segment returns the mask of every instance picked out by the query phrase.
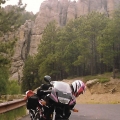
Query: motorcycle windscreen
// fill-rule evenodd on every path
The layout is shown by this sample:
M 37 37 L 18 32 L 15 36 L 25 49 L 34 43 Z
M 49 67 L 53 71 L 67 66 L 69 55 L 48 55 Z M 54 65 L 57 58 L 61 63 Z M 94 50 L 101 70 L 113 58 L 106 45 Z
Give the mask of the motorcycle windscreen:
M 70 85 L 69 87 L 69 84 L 62 82 L 56 81 L 55 80 L 53 84 L 55 89 L 57 93 L 57 97 L 59 102 L 63 104 L 68 104 L 70 101 L 72 97 Z
M 71 93 L 71 89 L 69 84 L 61 81 L 52 81 L 55 89 L 59 90 L 59 91 L 67 93 Z

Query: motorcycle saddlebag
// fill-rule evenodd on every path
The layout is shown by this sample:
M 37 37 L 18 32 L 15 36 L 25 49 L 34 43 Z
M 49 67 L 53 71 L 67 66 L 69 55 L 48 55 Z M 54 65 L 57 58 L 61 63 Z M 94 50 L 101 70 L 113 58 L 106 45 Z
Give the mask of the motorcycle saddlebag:
M 34 96 L 29 97 L 26 104 L 27 109 L 31 109 L 35 110 L 39 103 L 38 101 L 38 97 L 36 95 L 32 95 Z

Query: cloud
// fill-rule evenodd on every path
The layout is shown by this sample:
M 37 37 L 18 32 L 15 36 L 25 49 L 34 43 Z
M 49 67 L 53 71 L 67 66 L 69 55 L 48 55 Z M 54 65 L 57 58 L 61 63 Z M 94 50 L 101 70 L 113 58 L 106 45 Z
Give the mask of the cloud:
M 33 12 L 34 14 L 38 12 L 41 4 L 44 0 L 22 0 L 23 4 L 27 4 L 26 9 L 26 11 Z M 1 6 L 4 7 L 8 5 L 17 5 L 19 1 L 20 0 L 10 0 L 8 1 L 4 4 Z

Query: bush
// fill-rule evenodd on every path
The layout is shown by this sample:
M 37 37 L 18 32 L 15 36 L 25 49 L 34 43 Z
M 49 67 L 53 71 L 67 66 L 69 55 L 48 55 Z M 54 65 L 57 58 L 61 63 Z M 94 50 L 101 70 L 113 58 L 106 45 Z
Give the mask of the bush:
M 100 78 L 99 81 L 101 83 L 109 82 L 111 80 L 107 78 Z
M 7 93 L 11 95 L 17 94 L 21 94 L 21 87 L 18 83 L 17 81 L 13 80 L 11 81 L 9 81 L 8 84 L 9 84 L 8 88 L 7 92 L 8 91 Z
M 7 93 L 7 89 L 8 77 L 8 72 L 6 68 L 1 66 L 0 69 L 0 95 L 5 94 Z
M 99 79 L 100 84 L 101 83 L 108 82 L 110 81 L 111 73 L 103 73 L 105 74 L 101 74 L 93 76 L 89 75 L 91 76 L 86 76 L 84 77 L 84 81 L 87 82 L 88 80 Z

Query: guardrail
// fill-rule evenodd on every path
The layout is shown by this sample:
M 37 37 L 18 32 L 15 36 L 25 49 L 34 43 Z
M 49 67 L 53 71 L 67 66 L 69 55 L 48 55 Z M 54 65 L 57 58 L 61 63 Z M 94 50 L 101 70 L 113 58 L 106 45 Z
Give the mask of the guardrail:
M 24 99 L 18 99 L 20 100 L 9 101 L 11 102 L 0 103 L 0 114 L 6 112 L 16 109 L 20 107 L 25 106 L 26 102 Z

